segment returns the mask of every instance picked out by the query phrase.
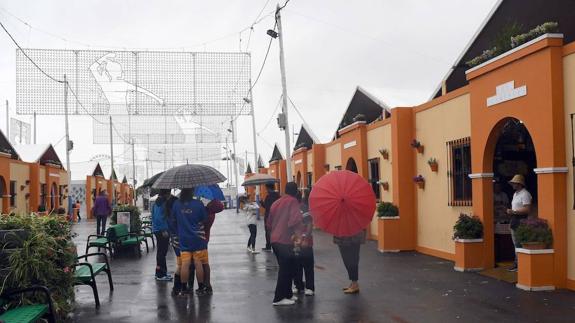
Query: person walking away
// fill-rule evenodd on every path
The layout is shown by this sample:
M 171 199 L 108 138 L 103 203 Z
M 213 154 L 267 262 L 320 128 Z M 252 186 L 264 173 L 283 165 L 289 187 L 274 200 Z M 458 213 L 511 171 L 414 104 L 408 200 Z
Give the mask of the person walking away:
M 208 264 L 208 258 L 207 243 L 203 223 L 207 217 L 206 209 L 202 202 L 193 198 L 194 189 L 186 188 L 188 189 L 182 189 L 179 200 L 175 202 L 172 208 L 172 215 L 176 217 L 180 252 L 180 275 L 181 289 L 177 295 L 183 296 L 190 293 L 187 286 L 192 261 L 194 262 L 195 270 L 199 288 L 196 292 L 198 296 L 207 295 L 207 289 L 204 283 L 204 277 L 203 264 Z
M 81 220 L 81 204 L 79 200 L 76 200 L 76 202 L 74 206 L 74 207 L 77 211 L 77 214 L 78 222 L 82 221 Z
M 363 230 L 355 235 L 347 237 L 342 237 L 334 236 L 333 242 L 338 245 L 341 256 L 347 271 L 349 280 L 351 281 L 348 287 L 343 288 L 344 294 L 354 294 L 359 293 L 358 275 L 360 252 L 360 246 L 366 242 L 366 231 Z
M 206 241 L 209 247 L 210 239 L 210 232 L 216 218 L 216 213 L 221 213 L 224 209 L 224 205 L 222 202 L 215 199 L 212 200 L 202 199 L 202 203 L 204 203 L 206 207 L 206 211 L 208 214 L 208 216 L 204 222 L 204 231 L 206 235 Z M 203 264 L 204 274 L 204 283 L 206 286 L 206 294 L 211 295 L 215 292 L 212 287 L 211 276 L 211 272 L 210 263 L 205 263 L 207 264 Z M 194 282 L 195 267 L 193 263 L 190 266 L 190 277 L 188 281 L 188 287 L 193 290 Z
M 106 194 L 106 190 L 102 190 L 96 198 L 94 203 L 93 212 L 96 218 L 97 224 L 97 234 L 104 236 L 106 231 L 106 225 L 107 217 L 112 214 L 112 209 Z
M 170 238 L 167 214 L 166 211 L 166 202 L 170 195 L 170 190 L 166 189 L 161 190 L 157 199 L 152 207 L 152 231 L 156 238 L 157 244 L 158 246 L 156 250 L 156 264 L 155 279 L 159 281 L 171 281 L 172 277 L 167 272 L 166 256 L 170 245 Z
M 250 234 L 247 245 L 247 251 L 253 254 L 260 253 L 255 249 L 255 245 L 257 233 L 257 223 L 256 225 L 257 210 L 259 209 L 259 205 L 255 201 L 253 202 L 249 201 L 249 197 L 242 197 L 243 203 L 243 209 L 246 214 L 246 221 Z
M 294 241 L 299 241 L 296 231 L 302 223 L 302 216 L 297 198 L 298 193 L 297 184 L 293 182 L 286 183 L 285 192 L 287 193 L 271 205 L 267 226 L 271 233 L 271 243 L 273 250 L 278 262 L 279 268 L 274 297 L 273 302 L 273 306 L 289 305 L 293 305 L 297 299 L 294 295 L 291 287 L 294 274 L 295 266 Z
M 308 201 L 309 197 L 309 191 L 307 191 L 304 197 L 300 208 L 303 214 L 302 224 L 300 228 L 300 251 L 299 255 L 296 259 L 297 262 L 294 277 L 295 290 L 292 292 L 303 293 L 307 296 L 313 296 L 315 292 L 314 277 L 314 265 L 313 242 L 313 219 L 309 211 Z M 304 280 L 304 272 L 305 274 L 305 283 Z
M 515 248 L 521 247 L 518 244 L 516 234 L 516 230 L 519 226 L 521 220 L 527 218 L 531 209 L 532 198 L 531 194 L 527 191 L 523 175 L 516 174 L 509 182 L 515 192 L 511 204 L 511 209 L 507 209 L 507 214 L 511 216 L 510 225 L 512 240 Z M 507 270 L 511 271 L 517 271 L 517 256 L 515 251 L 515 257 L 513 266 Z
M 264 200 L 263 207 L 265 209 L 264 220 L 266 243 L 265 247 L 261 250 L 267 251 L 271 251 L 271 233 L 269 229 L 268 222 L 270 211 L 272 206 L 274 202 L 280 198 L 279 192 L 275 191 L 275 184 L 271 183 L 266 184 L 267 195 Z

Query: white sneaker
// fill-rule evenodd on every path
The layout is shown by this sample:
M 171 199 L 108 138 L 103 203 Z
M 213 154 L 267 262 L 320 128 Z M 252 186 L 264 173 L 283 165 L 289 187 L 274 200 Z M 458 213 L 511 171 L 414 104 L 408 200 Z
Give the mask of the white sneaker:
M 296 301 L 298 300 L 298 297 L 294 295 L 295 296 L 292 296 L 291 300 L 295 302 Z
M 296 287 L 292 287 L 292 292 L 293 294 L 297 294 L 299 291 Z
M 249 247 L 247 247 L 247 252 L 253 252 L 253 250 Z
M 305 295 L 308 296 L 312 296 L 314 295 L 314 291 L 310 289 L 305 289 Z
M 253 249 L 251 251 L 252 254 L 259 254 L 260 252 L 260 251 Z
M 275 306 L 279 306 L 294 305 L 295 303 L 296 302 L 290 299 L 282 299 L 281 301 L 275 302 L 272 304 Z

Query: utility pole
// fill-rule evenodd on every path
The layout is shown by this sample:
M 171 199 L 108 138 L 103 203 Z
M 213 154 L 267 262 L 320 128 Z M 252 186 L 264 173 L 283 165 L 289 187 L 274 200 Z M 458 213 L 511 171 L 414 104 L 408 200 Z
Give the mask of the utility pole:
M 10 126 L 10 117 L 9 106 L 9 102 L 8 100 L 4 101 L 6 102 L 6 136 L 10 141 L 9 137 L 10 138 L 9 132 Z
M 230 185 L 230 176 L 231 178 L 230 171 L 230 163 L 229 165 L 230 160 L 229 147 L 228 142 L 228 138 L 226 135 L 226 148 L 225 146 L 226 154 L 226 162 L 227 180 L 227 186 L 229 189 Z
M 37 142 L 37 115 L 35 111 L 33 115 L 34 130 L 34 134 L 33 143 L 36 144 Z
M 254 156 L 254 173 L 258 173 L 258 162 L 257 137 L 256 126 L 254 106 L 253 103 L 253 98 L 251 88 L 249 94 L 250 95 L 249 100 L 250 100 L 249 104 L 251 105 L 251 110 L 252 128 L 253 136 Z M 256 185 L 255 194 L 255 201 L 259 204 L 260 186 Z M 247 155 L 246 157 L 246 164 L 247 162 Z M 250 85 L 251 83 L 251 77 L 250 79 Z M 257 210 L 259 216 L 259 209 L 258 211 Z
M 136 188 L 136 177 L 135 158 L 135 146 L 133 138 L 131 139 L 132 153 L 132 162 L 133 180 L 133 187 L 135 193 Z M 136 205 L 136 194 L 134 194 L 133 199 L 134 197 L 134 205 Z
M 284 131 L 285 135 L 286 169 L 287 180 L 289 183 L 292 179 L 291 159 L 290 146 L 289 121 L 288 114 L 288 105 L 287 101 L 288 97 L 287 92 L 286 78 L 285 67 L 285 62 L 283 44 L 283 32 L 282 28 L 280 8 L 279 3 L 276 10 L 276 18 L 278 29 L 279 38 L 280 58 L 281 79 L 282 85 L 282 101 L 283 99 L 282 113 L 284 117 Z
M 234 174 L 235 180 L 235 184 L 236 202 L 237 204 L 238 192 L 239 194 L 238 185 L 238 171 L 236 161 L 236 147 L 235 140 L 236 142 L 235 131 L 234 121 L 232 117 L 232 119 L 230 122 L 231 129 L 232 135 L 232 145 L 233 149 L 232 158 L 232 163 Z M 236 207 L 236 213 L 239 213 L 239 209 L 240 208 Z
M 65 128 L 66 150 L 66 163 L 68 182 L 67 180 L 68 189 L 68 193 L 71 193 L 71 188 L 70 190 L 71 182 L 70 156 L 71 144 L 69 137 L 68 102 L 68 86 L 67 77 L 64 73 L 64 97 L 65 119 Z M 70 215 L 71 207 L 71 201 L 68 195 L 68 212 Z
M 110 141 L 111 165 L 112 173 L 114 170 L 114 160 L 113 141 L 113 130 L 112 116 L 109 116 L 109 123 Z M 116 192 L 115 187 L 112 191 L 112 200 L 113 202 L 116 200 L 116 196 L 115 195 Z

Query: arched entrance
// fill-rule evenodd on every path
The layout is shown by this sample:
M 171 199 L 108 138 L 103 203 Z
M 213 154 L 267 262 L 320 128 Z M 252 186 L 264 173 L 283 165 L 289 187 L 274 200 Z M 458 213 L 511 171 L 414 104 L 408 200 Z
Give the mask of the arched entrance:
M 351 172 L 358 173 L 358 169 L 355 160 L 353 158 L 349 158 L 346 164 L 346 170 L 353 171 Z
M 492 215 L 494 242 L 493 250 L 496 266 L 507 267 L 514 259 L 515 255 L 509 227 L 510 216 L 506 214 L 506 209 L 510 208 L 514 192 L 508 182 L 516 173 L 525 176 L 526 188 L 533 196 L 531 211 L 531 215 L 537 215 L 537 200 L 538 192 L 537 175 L 533 172 L 537 165 L 536 153 L 531 135 L 523 122 L 515 118 L 505 118 L 495 126 L 491 135 L 496 139 L 492 157 L 493 183 L 493 210 Z
M 7 190 L 6 183 L 4 177 L 0 176 L 0 200 L 1 204 L 0 205 L 0 209 L 3 214 L 8 214 L 9 212 L 9 198 L 4 196 L 8 195 L 6 194 Z
M 58 193 L 57 186 L 55 183 L 52 183 L 50 193 L 50 207 L 52 210 L 56 208 L 57 207 L 56 202 L 57 201 L 56 197 Z
M 296 179 L 296 183 L 299 189 L 300 188 L 302 187 L 301 179 L 302 181 L 302 176 L 300 171 L 298 171 L 297 174 Z

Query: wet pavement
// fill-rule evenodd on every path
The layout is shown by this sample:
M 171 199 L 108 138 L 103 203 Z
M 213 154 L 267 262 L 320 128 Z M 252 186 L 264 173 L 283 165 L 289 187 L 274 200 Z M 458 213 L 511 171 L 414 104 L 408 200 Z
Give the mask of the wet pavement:
M 542 292 L 532 293 L 519 290 L 513 285 L 476 274 L 454 272 L 452 262 L 411 252 L 392 254 L 379 254 L 373 241 L 362 246 L 360 265 L 360 293 L 356 295 L 344 295 L 340 289 L 348 284 L 346 272 L 336 247 L 331 241 L 331 237 L 320 232 L 315 232 L 316 296 L 301 296 L 296 306 L 274 307 L 272 301 L 278 267 L 273 253 L 247 254 L 246 246 L 249 235 L 244 216 L 235 214 L 235 210 L 227 210 L 217 215 L 213 228 L 209 248 L 214 292 L 212 296 L 180 298 L 170 296 L 172 283 L 154 281 L 155 251 L 150 243 L 150 254 L 144 251 L 141 258 L 129 252 L 119 255 L 111 261 L 115 291 L 110 293 L 105 275 L 98 277 L 101 307 L 96 310 L 90 286 L 76 287 L 76 307 L 72 319 L 76 322 L 326 322 L 514 322 L 573 322 L 575 315 L 575 293 L 568 291 Z M 95 222 L 84 221 L 75 226 L 79 253 L 83 252 L 87 235 L 95 232 Z M 260 249 L 264 245 L 263 222 L 259 221 L 256 247 Z M 168 256 L 169 270 L 173 272 L 175 265 L 175 256 L 171 251 Z

